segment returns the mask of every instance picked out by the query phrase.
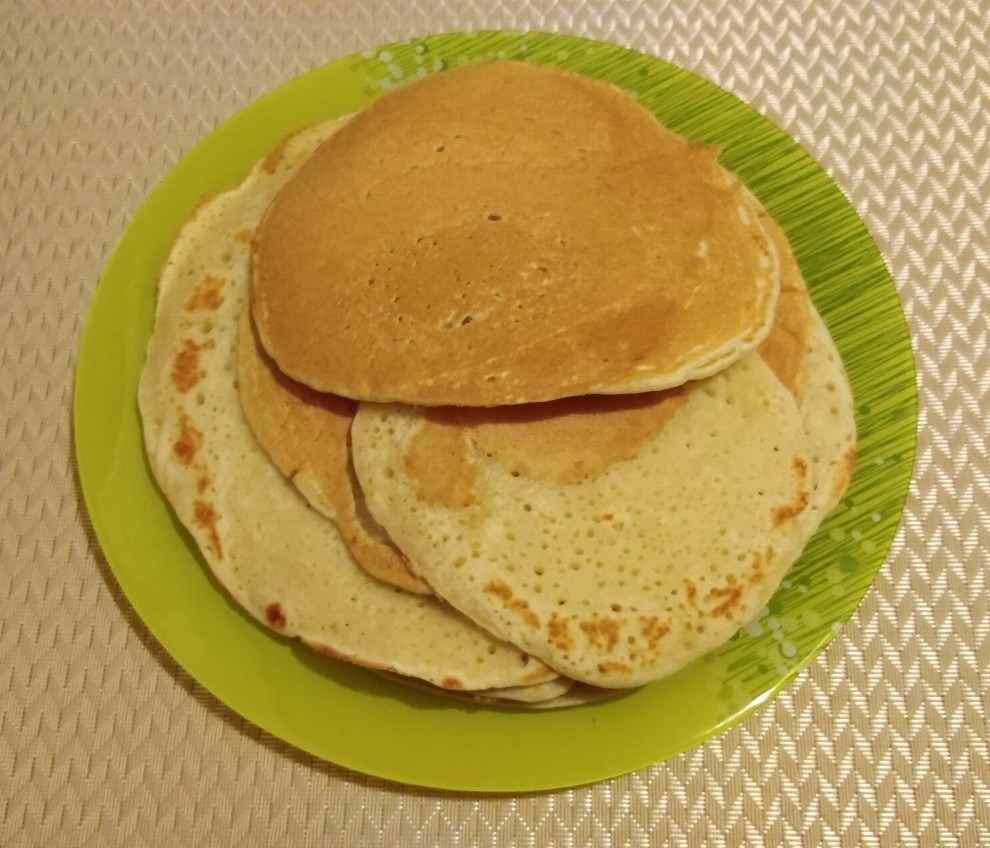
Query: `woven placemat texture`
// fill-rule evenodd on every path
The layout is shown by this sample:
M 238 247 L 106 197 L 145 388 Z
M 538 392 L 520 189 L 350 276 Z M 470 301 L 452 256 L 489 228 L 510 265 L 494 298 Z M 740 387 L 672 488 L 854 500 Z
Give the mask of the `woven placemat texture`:
M 990 195 L 990 44 L 979 0 L 739 2 L 444 2 L 381 0 L 358 2 L 0 2 L 0 593 L 0 846 L 154 845 L 637 846 L 646 845 L 990 845 L 990 595 L 990 463 L 988 459 L 990 266 L 987 200 Z M 93 537 L 75 476 L 70 415 L 76 349 L 101 268 L 129 220 L 155 182 L 207 131 L 264 91 L 330 59 L 415 34 L 480 27 L 553 30 L 610 40 L 665 58 L 719 83 L 772 119 L 807 148 L 848 196 L 877 239 L 898 286 L 915 345 L 920 395 L 918 460 L 903 525 L 873 589 L 838 639 L 781 696 L 715 740 L 664 763 L 591 786 L 513 798 L 414 790 L 357 775 L 305 755 L 260 731 L 214 700 L 157 646 L 118 588 Z

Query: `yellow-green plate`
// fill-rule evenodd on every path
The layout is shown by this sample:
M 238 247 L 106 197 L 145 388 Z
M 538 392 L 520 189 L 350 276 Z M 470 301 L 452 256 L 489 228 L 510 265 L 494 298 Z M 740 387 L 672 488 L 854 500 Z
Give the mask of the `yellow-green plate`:
M 318 757 L 372 775 L 424 786 L 470 790 L 523 791 L 582 784 L 635 770 L 697 745 L 731 725 L 786 686 L 828 643 L 855 609 L 882 564 L 899 521 L 913 466 L 916 419 L 914 367 L 907 330 L 895 288 L 867 230 L 845 198 L 816 163 L 778 128 L 727 92 L 682 69 L 614 45 L 560 35 L 487 32 L 444 34 L 386 46 L 323 66 L 262 97 L 211 133 L 166 176 L 135 216 L 105 270 L 91 306 L 79 356 L 74 409 L 78 467 L 93 526 L 116 578 L 140 617 L 173 658 L 218 699 L 262 729 Z M 324 118 L 351 111 L 405 80 L 466 62 L 498 57 L 553 64 L 610 81 L 627 91 L 683 135 L 720 146 L 724 163 L 744 180 L 789 233 L 815 302 L 827 320 L 846 363 L 855 396 L 859 441 L 857 470 L 845 499 L 821 529 L 759 621 L 724 646 L 670 678 L 609 701 L 561 711 L 531 712 L 478 707 L 403 686 L 305 650 L 264 630 L 236 608 L 215 583 L 152 481 L 144 456 L 135 392 L 154 315 L 157 274 L 180 226 L 200 200 L 237 184 L 252 164 L 291 131 Z

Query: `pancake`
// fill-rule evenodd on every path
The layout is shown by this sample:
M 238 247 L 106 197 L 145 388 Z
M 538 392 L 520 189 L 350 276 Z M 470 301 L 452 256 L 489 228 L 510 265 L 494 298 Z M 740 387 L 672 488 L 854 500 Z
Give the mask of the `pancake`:
M 714 376 L 674 390 L 637 396 L 581 398 L 495 410 L 419 409 L 397 404 L 361 404 L 352 427 L 353 461 L 371 513 L 406 554 L 412 567 L 445 599 L 489 631 L 535 655 L 565 676 L 601 687 L 632 687 L 663 677 L 725 641 L 762 608 L 800 552 L 811 530 L 806 514 L 810 492 L 808 439 L 795 400 L 755 353 Z
M 252 308 L 260 339 L 282 372 L 314 389 L 356 399 L 434 405 L 497 406 L 587 394 L 655 391 L 714 374 L 754 349 L 768 333 L 780 286 L 777 255 L 742 186 L 721 169 L 714 150 L 692 144 L 661 126 L 652 114 L 612 86 L 572 73 L 520 62 L 489 62 L 432 75 L 401 87 L 371 104 L 324 144 L 276 196 L 255 238 Z
M 491 705 L 542 710 L 568 708 L 586 705 L 617 696 L 622 690 L 609 689 L 572 681 L 565 689 L 559 681 L 553 681 L 547 684 L 504 690 L 491 690 L 487 693 L 478 693 L 465 696 L 477 702 Z M 559 680 L 566 681 L 566 677 Z M 536 694 L 531 694 L 530 689 Z
M 436 598 L 405 592 L 372 577 L 354 561 L 335 525 L 309 505 L 259 446 L 242 412 L 237 385 L 237 326 L 249 298 L 251 233 L 274 194 L 337 123 L 292 136 L 274 156 L 255 167 L 240 187 L 204 203 L 182 229 L 160 277 L 156 315 L 138 395 L 149 464 L 161 490 L 197 546 L 208 568 L 237 604 L 273 632 L 295 638 L 328 655 L 373 668 L 412 676 L 450 690 L 487 690 L 543 684 L 558 677 L 548 666 L 488 633 Z
M 787 237 L 779 225 L 758 202 L 755 197 L 751 197 L 751 207 L 760 219 L 777 252 L 780 264 L 780 290 L 771 331 L 758 348 L 758 352 L 784 386 L 791 392 L 798 404 L 802 403 L 806 387 L 808 363 L 807 355 L 812 309 L 804 279 Z
M 453 692 L 445 689 L 444 694 L 453 697 L 465 703 L 530 708 L 537 706 L 544 708 L 575 705 L 590 702 L 593 696 L 576 685 L 574 681 L 561 676 L 543 683 L 516 687 L 507 687 L 482 690 Z M 412 686 L 420 691 L 435 693 L 437 688 L 414 678 L 385 673 L 388 678 L 399 684 Z
M 611 689 L 580 683 L 561 677 L 542 684 L 467 692 L 444 692 L 446 696 L 469 704 L 530 710 L 535 709 L 545 710 L 577 707 L 620 696 L 624 690 Z M 397 675 L 387 675 L 398 683 L 410 685 L 422 691 L 436 691 L 435 687 L 414 679 Z
M 809 503 L 809 523 L 815 529 L 836 506 L 850 483 L 855 466 L 857 435 L 853 397 L 840 354 L 821 315 L 813 307 L 809 307 L 809 324 L 806 349 L 807 388 L 800 408 L 808 436 L 812 486 Z
M 780 291 L 774 321 L 769 334 L 758 348 L 758 353 L 794 398 L 800 408 L 809 442 L 811 491 L 808 514 L 810 525 L 815 528 L 836 505 L 849 484 L 854 469 L 857 437 L 852 393 L 840 355 L 824 321 L 812 303 L 798 263 L 785 232 L 751 194 L 751 206 L 762 222 L 777 251 L 780 261 Z
M 358 404 L 353 400 L 315 391 L 290 379 L 280 372 L 257 340 L 250 317 L 250 310 L 245 307 L 240 322 L 238 352 L 239 393 L 245 418 L 260 445 L 276 465 L 293 483 L 309 503 L 335 523 L 355 560 L 376 578 L 411 592 L 431 594 L 430 588 L 409 570 L 406 558 L 366 514 L 350 462 L 349 429 Z

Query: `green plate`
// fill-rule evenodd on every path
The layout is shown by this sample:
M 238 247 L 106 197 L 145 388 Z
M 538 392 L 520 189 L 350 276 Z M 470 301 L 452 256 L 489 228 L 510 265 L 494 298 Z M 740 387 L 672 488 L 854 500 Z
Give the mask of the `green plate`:
M 782 131 L 736 98 L 686 70 L 617 46 L 563 35 L 488 32 L 445 34 L 393 44 L 323 66 L 262 97 L 211 133 L 164 178 L 135 216 L 105 270 L 93 300 L 79 355 L 74 410 L 77 457 L 84 495 L 98 539 L 124 592 L 152 633 L 188 673 L 229 707 L 274 736 L 321 758 L 370 775 L 428 787 L 488 791 L 526 791 L 582 784 L 633 771 L 690 748 L 727 728 L 785 687 L 832 639 L 857 606 L 882 564 L 899 522 L 913 467 L 916 419 L 914 366 L 907 329 L 894 286 L 872 239 L 849 203 L 816 163 Z M 745 181 L 788 232 L 810 289 L 844 356 L 855 396 L 859 439 L 857 471 L 845 498 L 818 533 L 760 619 L 725 645 L 672 677 L 608 701 L 560 711 L 532 712 L 468 706 L 451 698 L 405 687 L 300 648 L 265 631 L 237 609 L 212 580 L 192 543 L 155 487 L 144 458 L 135 393 L 153 320 L 157 274 L 181 224 L 202 199 L 236 185 L 253 164 L 289 132 L 324 118 L 352 110 L 405 80 L 467 62 L 498 57 L 546 63 L 605 79 L 628 91 L 677 132 L 722 148 L 722 161 Z

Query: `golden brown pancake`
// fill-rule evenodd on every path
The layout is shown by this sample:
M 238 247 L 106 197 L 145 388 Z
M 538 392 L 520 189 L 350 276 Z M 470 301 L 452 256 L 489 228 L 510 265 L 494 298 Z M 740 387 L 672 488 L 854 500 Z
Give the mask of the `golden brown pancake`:
M 610 85 L 564 71 L 518 62 L 490 62 L 436 74 L 397 89 L 364 109 L 323 145 L 275 198 L 255 239 L 252 307 L 260 339 L 283 373 L 318 390 L 360 399 L 480 406 L 515 404 L 592 393 L 655 391 L 715 373 L 756 347 L 769 331 L 779 285 L 777 254 L 739 183 L 727 177 L 713 150 L 689 143 L 662 127 L 648 111 Z

